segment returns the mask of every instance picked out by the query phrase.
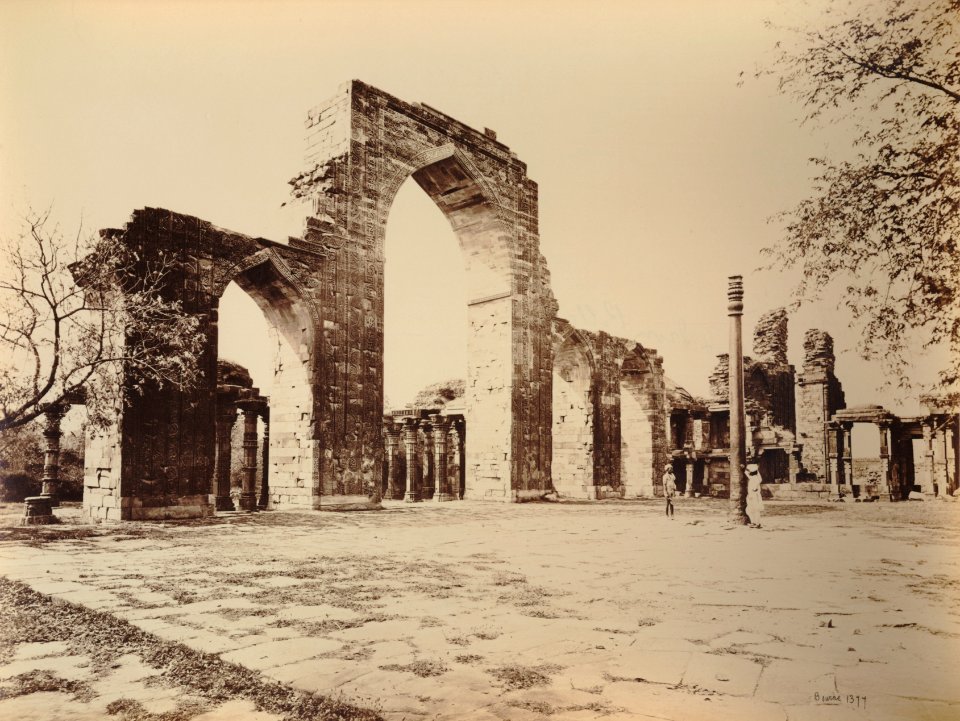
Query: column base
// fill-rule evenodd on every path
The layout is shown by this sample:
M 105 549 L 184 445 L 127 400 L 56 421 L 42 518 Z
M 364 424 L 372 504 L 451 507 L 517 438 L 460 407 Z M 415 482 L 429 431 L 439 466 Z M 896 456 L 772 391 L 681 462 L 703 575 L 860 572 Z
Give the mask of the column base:
M 53 515 L 49 497 L 41 496 L 35 496 L 25 498 L 24 515 L 18 524 L 22 526 L 35 525 L 50 525 L 60 523 L 60 519 Z
M 457 500 L 456 496 L 452 494 L 448 493 L 439 493 L 434 495 L 433 502 L 445 502 Z
M 243 493 L 239 499 L 239 510 L 243 511 L 252 512 L 257 510 L 257 501 L 255 493 Z
M 60 506 L 59 500 L 55 495 L 51 493 L 41 492 L 40 497 L 48 498 L 49 505 L 52 509 Z
M 411 503 L 420 502 L 421 500 L 418 494 L 414 493 L 406 493 L 403 498 L 404 502 Z
M 229 496 L 217 496 L 215 499 L 215 511 L 236 511 L 232 498 Z

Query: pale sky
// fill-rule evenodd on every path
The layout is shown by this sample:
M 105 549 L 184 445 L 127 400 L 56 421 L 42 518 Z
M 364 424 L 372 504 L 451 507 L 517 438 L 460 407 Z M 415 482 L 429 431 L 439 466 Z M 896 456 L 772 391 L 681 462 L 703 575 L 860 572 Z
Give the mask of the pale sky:
M 776 241 L 779 229 L 766 218 L 800 200 L 810 187 L 810 156 L 848 151 L 843 127 L 820 129 L 799 126 L 800 109 L 767 79 L 737 87 L 739 74 L 765 58 L 778 38 L 762 21 L 817 17 L 818 10 L 772 0 L 521 1 L 177 2 L 7 2 L 0 2 L 0 222 L 7 233 L 23 204 L 50 205 L 66 229 L 120 227 L 136 207 L 167 207 L 246 234 L 282 241 L 302 228 L 303 207 L 289 204 L 287 181 L 302 169 L 305 113 L 354 77 L 408 101 L 426 103 L 478 129 L 488 127 L 524 161 L 540 190 L 540 237 L 562 316 L 580 327 L 632 338 L 660 351 L 668 376 L 695 394 L 707 394 L 707 376 L 727 343 L 726 276 L 743 273 L 746 292 L 745 347 L 749 353 L 754 321 L 764 311 L 789 302 L 790 279 L 758 269 L 759 249 Z M 465 316 L 462 263 L 453 230 L 411 179 L 398 195 L 387 230 L 386 393 L 392 405 L 402 405 L 427 383 L 465 375 Z M 818 326 L 834 335 L 848 404 L 877 403 L 914 412 L 888 391 L 878 392 L 878 370 L 857 359 L 844 312 L 825 304 L 790 318 L 790 360 L 799 367 L 804 329 Z M 249 367 L 263 390 L 270 391 L 263 316 L 236 287 L 221 303 L 221 353 Z

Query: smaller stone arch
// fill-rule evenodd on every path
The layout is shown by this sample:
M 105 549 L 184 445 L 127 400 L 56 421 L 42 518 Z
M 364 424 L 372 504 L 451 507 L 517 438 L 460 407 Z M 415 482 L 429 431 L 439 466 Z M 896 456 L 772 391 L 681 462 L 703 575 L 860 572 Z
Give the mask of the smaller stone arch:
M 270 490 L 267 507 L 290 506 L 313 508 L 319 504 L 320 480 L 316 470 L 320 461 L 322 408 L 315 392 L 315 380 L 320 360 L 316 351 L 321 326 L 317 310 L 289 267 L 273 248 L 265 248 L 242 259 L 221 276 L 234 282 L 252 298 L 267 319 L 276 338 L 274 353 L 274 379 L 270 403 L 273 418 L 270 437 Z
M 662 383 L 658 384 L 656 375 L 644 349 L 637 343 L 625 355 L 620 365 L 620 446 L 621 480 L 627 497 L 652 497 L 660 493 L 660 477 L 664 469 L 666 456 L 657 426 L 664 424 L 662 394 Z
M 553 416 L 551 473 L 554 489 L 562 496 L 577 498 L 596 498 L 595 430 L 596 426 L 596 364 L 590 347 L 580 333 L 571 328 L 562 337 L 554 352 L 552 403 Z

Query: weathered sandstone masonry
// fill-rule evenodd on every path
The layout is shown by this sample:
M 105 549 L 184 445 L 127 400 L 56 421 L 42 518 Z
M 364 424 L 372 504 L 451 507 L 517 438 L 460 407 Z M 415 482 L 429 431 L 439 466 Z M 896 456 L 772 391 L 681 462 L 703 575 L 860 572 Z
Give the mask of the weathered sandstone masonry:
M 379 419 L 382 409 L 384 235 L 392 203 L 401 184 L 411 175 L 449 220 L 463 252 L 468 290 L 468 370 L 465 413 L 471 436 L 465 489 L 469 497 L 508 501 L 539 497 L 549 491 L 551 361 L 550 328 L 556 309 L 545 261 L 539 250 L 537 185 L 526 176 L 526 167 L 491 131 L 479 132 L 423 104 L 409 104 L 355 80 L 308 114 L 307 169 L 292 181 L 295 195 L 309 200 L 312 206 L 303 245 L 329 253 L 325 268 L 333 281 L 322 304 L 327 363 L 319 384 L 327 388 L 338 409 L 330 420 L 335 438 L 345 436 L 378 477 L 382 460 Z
M 607 334 L 576 329 L 562 318 L 554 323 L 553 416 L 553 447 L 551 473 L 556 491 L 562 496 L 578 498 L 627 497 L 652 497 L 660 493 L 662 471 L 667 458 L 666 400 L 662 358 L 653 349 L 646 349 L 639 343 Z

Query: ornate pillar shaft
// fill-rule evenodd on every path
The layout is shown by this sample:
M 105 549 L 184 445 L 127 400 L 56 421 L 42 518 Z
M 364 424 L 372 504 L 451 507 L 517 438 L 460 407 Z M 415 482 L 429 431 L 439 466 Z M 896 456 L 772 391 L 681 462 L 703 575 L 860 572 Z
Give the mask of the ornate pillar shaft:
M 270 419 L 269 406 L 262 412 L 263 427 L 262 450 L 261 456 L 262 478 L 258 507 L 265 510 L 269 504 L 269 437 Z
M 60 443 L 62 437 L 61 422 L 70 406 L 63 404 L 48 404 L 44 408 L 45 423 L 43 433 L 45 441 L 41 496 L 48 498 L 50 507 L 58 507 Z
M 400 431 L 396 426 L 391 416 L 384 416 L 383 421 L 385 449 L 385 458 L 387 482 L 385 497 L 389 499 L 397 499 L 401 494 L 400 485 L 402 481 L 398 473 L 400 466 L 397 458 L 400 439 Z
M 420 423 L 420 435 L 421 443 L 419 448 L 421 455 L 421 475 L 420 496 L 421 500 L 426 500 L 434 496 L 435 490 L 434 457 L 433 442 L 433 429 L 430 423 L 422 420 Z
M 922 428 L 924 447 L 924 469 L 926 477 L 921 485 L 923 494 L 933 494 L 934 490 L 935 474 L 935 456 L 933 446 L 933 420 L 928 420 L 923 423 Z
M 852 423 L 843 423 L 841 427 L 842 429 L 842 445 L 843 449 L 842 454 L 843 473 L 842 474 L 841 483 L 845 485 L 851 485 L 853 481 L 852 444 Z
M 750 523 L 746 513 L 747 486 L 745 481 L 744 470 L 746 463 L 746 438 L 744 408 L 744 390 L 742 341 L 743 285 L 741 276 L 729 276 L 728 283 L 729 348 L 729 415 L 730 437 L 729 460 L 730 484 L 730 517 L 735 524 L 744 525 Z
M 684 495 L 689 498 L 692 498 L 694 493 L 694 483 L 695 461 L 693 458 L 686 458 L 686 478 L 685 491 Z
M 403 438 L 406 461 L 406 488 L 404 496 L 404 502 L 416 502 L 420 500 L 418 492 L 416 475 L 417 437 L 417 420 L 412 418 L 407 418 L 404 423 L 403 434 Z
M 243 408 L 244 425 L 242 482 L 240 500 L 240 510 L 249 511 L 256 511 L 256 483 L 257 461 L 257 421 L 258 415 L 256 410 L 252 408 Z
M 221 401 L 221 406 L 218 410 L 216 421 L 216 450 L 214 466 L 214 481 L 215 511 L 234 511 L 235 507 L 230 494 L 231 478 L 232 447 L 231 440 L 233 426 L 236 420 L 237 412 L 234 404 Z
M 462 500 L 461 478 L 463 477 L 464 471 L 463 437 L 459 427 L 459 423 L 455 421 L 450 424 L 449 437 L 449 443 L 453 453 L 453 469 L 448 469 L 451 475 L 448 479 L 449 485 L 449 490 L 453 499 L 458 500 Z
M 434 457 L 434 477 L 435 481 L 434 502 L 441 502 L 454 500 L 455 496 L 450 492 L 447 464 L 447 443 L 450 423 L 445 417 L 435 414 L 430 417 L 433 425 Z

